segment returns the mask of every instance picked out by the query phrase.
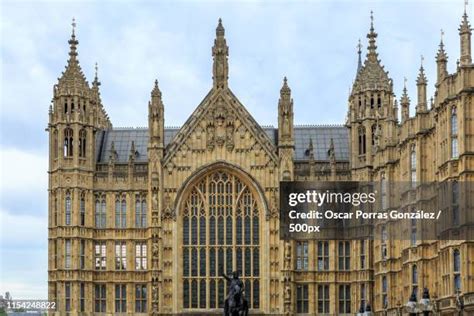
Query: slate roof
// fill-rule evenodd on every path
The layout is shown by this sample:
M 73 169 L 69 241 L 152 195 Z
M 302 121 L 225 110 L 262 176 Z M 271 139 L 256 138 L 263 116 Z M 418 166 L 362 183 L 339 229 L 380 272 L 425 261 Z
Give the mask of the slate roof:
M 349 130 L 345 127 L 341 125 L 316 125 L 300 126 L 296 125 L 294 128 L 295 138 L 295 161 L 309 160 L 308 146 L 311 138 L 313 142 L 313 151 L 315 160 L 327 161 L 329 158 L 327 152 L 329 148 L 332 137 L 336 154 L 336 160 L 341 161 L 349 161 Z M 109 161 L 110 152 L 113 141 L 115 150 L 117 154 L 115 162 L 120 163 L 124 163 L 128 162 L 132 141 L 134 142 L 136 153 L 135 162 L 147 162 L 148 128 L 115 128 L 98 132 L 96 136 L 97 160 L 98 163 L 105 163 Z M 264 126 L 263 129 L 274 144 L 278 145 L 278 129 L 271 126 Z M 165 128 L 165 146 L 169 144 L 173 138 L 179 131 L 178 127 Z

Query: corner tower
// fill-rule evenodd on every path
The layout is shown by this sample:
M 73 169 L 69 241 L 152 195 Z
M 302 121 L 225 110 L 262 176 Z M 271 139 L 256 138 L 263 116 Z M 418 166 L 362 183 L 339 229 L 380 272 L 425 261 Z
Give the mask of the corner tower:
M 65 301 L 58 298 L 65 297 L 67 293 L 79 293 L 79 291 L 92 291 L 88 284 L 79 281 L 79 276 L 88 274 L 87 270 L 92 270 L 92 260 L 87 260 L 82 256 L 77 260 L 73 260 L 77 255 L 86 253 L 86 249 L 92 249 L 92 242 L 88 236 L 89 229 L 94 227 L 93 202 L 93 178 L 96 160 L 95 135 L 97 129 L 107 129 L 111 127 L 109 119 L 102 106 L 99 89 L 100 83 L 97 77 L 97 72 L 91 89 L 83 73 L 79 63 L 77 49 L 78 41 L 75 34 L 76 23 L 73 19 L 71 37 L 69 41 L 70 49 L 66 68 L 54 86 L 52 103 L 49 109 L 49 121 L 47 129 L 49 133 L 49 236 L 48 240 L 49 252 L 48 270 L 49 274 L 48 293 L 49 301 L 56 301 L 58 310 L 79 311 L 80 307 L 76 305 L 64 307 Z M 64 272 L 71 274 L 70 281 L 64 281 Z
M 363 66 L 360 62 L 360 43 L 359 46 L 359 61 L 356 76 L 349 99 L 349 109 L 348 126 L 350 130 L 351 159 L 353 176 L 357 179 L 362 180 L 369 180 L 373 163 L 373 158 L 376 151 L 381 149 L 390 144 L 396 124 L 396 108 L 394 107 L 393 88 L 392 81 L 388 76 L 388 72 L 384 70 L 378 57 L 376 42 L 377 34 L 374 28 L 372 12 L 371 15 L 371 24 L 369 32 L 367 35 L 368 41 L 368 51 Z

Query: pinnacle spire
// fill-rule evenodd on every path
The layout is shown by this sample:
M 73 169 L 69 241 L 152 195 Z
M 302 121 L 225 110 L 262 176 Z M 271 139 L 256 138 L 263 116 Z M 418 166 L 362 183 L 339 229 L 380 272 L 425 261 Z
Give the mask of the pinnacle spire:
M 423 65 L 424 57 L 425 56 L 421 55 L 421 63 L 419 71 L 419 74 L 417 80 L 417 84 L 420 85 L 425 84 L 426 86 L 427 81 L 426 74 L 425 76 L 424 69 Z
M 465 0 L 464 3 L 464 13 L 463 13 L 461 25 L 459 30 L 461 35 L 464 32 L 469 32 L 469 34 L 471 30 L 469 24 L 467 12 L 468 0 Z
M 362 67 L 362 62 L 361 55 L 362 51 L 361 50 L 362 48 L 361 39 L 359 38 L 357 47 L 358 51 L 357 50 L 358 56 L 358 61 L 357 72 L 359 72 L 359 71 Z
M 72 31 L 70 40 L 68 42 L 70 46 L 70 50 L 69 54 L 71 59 L 75 59 L 77 55 L 77 46 L 79 42 L 78 41 L 76 38 L 75 34 L 76 22 L 74 17 L 73 17 L 71 25 L 72 25 Z
M 403 107 L 404 104 L 409 104 L 410 102 L 409 95 L 408 97 L 406 82 L 407 84 L 407 79 L 408 78 L 404 77 L 404 86 L 402 95 L 400 103 Z
M 291 94 L 291 90 L 288 85 L 287 77 L 285 76 L 283 80 L 283 85 L 280 91 L 280 94 L 283 95 L 289 95 Z
M 158 80 L 156 79 L 155 78 L 154 86 L 152 90 L 151 95 L 153 97 L 161 97 L 162 94 L 159 88 L 158 84 Z
M 444 48 L 444 32 L 442 28 L 440 32 L 441 32 L 439 48 L 436 56 L 436 60 L 439 61 L 446 61 L 447 59 L 447 55 Z
M 98 64 L 96 61 L 94 68 L 95 71 L 94 80 L 92 84 L 93 84 L 93 87 L 99 87 L 101 84 L 98 78 Z
M 371 11 L 371 17 L 370 15 L 371 23 L 370 30 L 368 34 L 367 33 L 367 37 L 369 40 L 368 53 L 368 57 L 372 60 L 377 59 L 377 54 L 376 50 L 377 48 L 376 43 L 376 39 L 378 35 L 375 31 L 374 26 L 374 20 L 373 11 Z
M 222 23 L 222 19 L 219 17 L 218 25 L 216 29 L 216 38 L 214 42 L 214 46 L 212 47 L 213 65 L 213 74 L 214 88 L 223 88 L 227 87 L 228 75 L 228 51 L 229 49 L 226 43 L 225 36 L 225 30 Z

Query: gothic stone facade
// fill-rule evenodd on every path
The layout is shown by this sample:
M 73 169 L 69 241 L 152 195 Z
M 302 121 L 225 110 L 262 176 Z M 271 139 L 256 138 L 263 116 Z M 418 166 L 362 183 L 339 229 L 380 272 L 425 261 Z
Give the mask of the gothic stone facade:
M 378 59 L 373 21 L 368 36 L 369 41 L 366 59 L 362 64 L 360 49 L 358 69 L 349 102 L 347 121 L 344 126 L 294 126 L 291 92 L 285 77 L 277 109 L 278 127 L 262 127 L 252 117 L 228 86 L 228 49 L 221 20 L 218 25 L 213 49 L 213 87 L 181 128 L 164 128 L 164 107 L 157 81 L 154 86 L 148 108 L 149 126 L 145 129 L 114 129 L 101 102 L 97 76 L 90 86 L 81 70 L 76 51 L 78 42 L 73 31 L 70 41 L 70 55 L 66 69 L 54 87 L 47 131 L 50 138 L 49 181 L 49 299 L 58 302 L 57 314 L 84 315 L 117 313 L 163 315 L 220 313 L 227 288 L 220 274 L 240 270 L 253 314 L 280 315 L 308 314 L 312 315 L 356 313 L 361 305 L 370 305 L 376 314 L 396 315 L 413 291 L 420 297 L 423 288 L 427 287 L 444 315 L 457 313 L 457 297 L 464 297 L 465 310 L 473 310 L 474 300 L 474 243 L 470 240 L 444 241 L 374 239 L 361 241 L 283 242 L 279 237 L 278 189 L 281 180 L 351 180 L 433 182 L 474 180 L 474 67 L 471 56 L 471 30 L 465 13 L 459 29 L 461 54 L 455 73 L 447 73 L 447 59 L 442 40 L 439 47 L 434 99 L 428 104 L 426 93 L 427 80 L 422 66 L 417 82 L 418 96 L 415 115 L 409 116 L 409 100 L 405 89 L 400 101 L 401 120 L 391 80 Z M 473 203 L 474 194 L 460 193 L 452 203 Z M 472 220 L 473 212 L 460 214 L 458 225 Z M 415 201 L 419 187 L 412 185 L 410 199 Z

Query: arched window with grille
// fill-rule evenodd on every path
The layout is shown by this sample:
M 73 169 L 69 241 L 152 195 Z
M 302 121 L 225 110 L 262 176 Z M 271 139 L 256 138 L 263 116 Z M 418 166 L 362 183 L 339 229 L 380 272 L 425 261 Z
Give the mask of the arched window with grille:
M 70 191 L 66 191 L 65 200 L 65 225 L 71 225 L 71 211 L 72 206 L 71 195 Z
M 451 119 L 450 117 L 451 125 L 451 158 L 458 158 L 459 153 L 458 150 L 458 131 L 457 114 L 457 110 L 454 106 L 451 110 Z
M 145 228 L 147 224 L 147 207 L 146 196 L 144 195 L 138 194 L 136 195 L 135 206 L 135 227 L 140 228 Z
M 73 155 L 73 130 L 70 128 L 66 128 L 64 131 L 64 157 L 72 157 Z
M 81 129 L 79 133 L 79 157 L 84 158 L 86 157 L 86 143 L 87 133 L 85 129 Z
M 106 198 L 104 194 L 98 194 L 97 196 L 96 194 L 95 205 L 95 227 L 98 228 L 106 228 Z
M 117 196 L 116 194 L 115 207 L 115 227 L 118 228 L 126 228 L 126 196 L 124 195 L 118 194 Z
M 417 266 L 415 263 L 412 267 L 412 274 L 411 272 L 412 280 L 412 293 L 415 294 L 416 297 L 418 297 L 418 271 Z
M 222 273 L 229 274 L 233 271 L 239 271 L 250 307 L 257 310 L 260 306 L 260 211 L 260 205 L 252 188 L 233 173 L 219 170 L 202 177 L 195 185 L 191 186 L 182 203 L 183 237 L 182 255 L 183 289 L 183 309 L 206 309 L 223 308 L 224 300 L 227 293 L 227 283 L 221 278 Z

